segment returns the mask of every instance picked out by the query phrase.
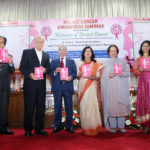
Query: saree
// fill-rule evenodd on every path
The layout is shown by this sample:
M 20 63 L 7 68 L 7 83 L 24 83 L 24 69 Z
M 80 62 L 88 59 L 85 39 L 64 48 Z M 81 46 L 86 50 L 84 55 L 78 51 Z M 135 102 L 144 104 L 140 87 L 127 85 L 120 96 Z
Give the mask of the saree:
M 81 77 L 78 83 L 78 92 L 80 100 L 80 111 L 81 127 L 84 134 L 89 135 L 96 135 L 102 130 L 102 126 L 100 112 L 100 100 L 101 102 L 100 93 L 100 81 L 94 80 L 89 80 L 91 79 Z M 90 65 L 91 75 L 96 75 L 96 77 L 100 77 L 100 74 L 102 70 L 103 67 L 104 66 L 99 63 L 91 62 Z M 81 66 L 80 65 L 79 70 L 81 70 Z
M 150 122 L 150 71 L 142 71 L 142 73 L 139 69 L 141 65 L 141 63 L 142 57 L 140 57 L 136 59 L 135 64 L 134 70 L 134 74 L 139 77 L 138 82 L 137 96 L 136 109 L 136 120 L 138 124 L 141 124 Z

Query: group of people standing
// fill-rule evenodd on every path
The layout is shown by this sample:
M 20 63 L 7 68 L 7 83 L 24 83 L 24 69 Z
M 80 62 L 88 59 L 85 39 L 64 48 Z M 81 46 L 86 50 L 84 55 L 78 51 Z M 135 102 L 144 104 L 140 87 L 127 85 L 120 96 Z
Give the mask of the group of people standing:
M 107 52 L 109 56 L 109 59 L 102 64 L 98 63 L 94 58 L 95 58 L 94 53 L 91 47 L 87 47 L 83 50 L 82 57 L 83 64 L 84 63 L 90 64 L 91 68 L 91 77 L 89 78 L 82 78 L 81 74 L 83 73 L 79 72 L 79 86 L 78 90 L 80 99 L 80 112 L 81 126 L 83 130 L 84 133 L 88 135 L 95 135 L 102 131 L 102 121 L 100 113 L 100 109 L 102 109 L 104 121 L 105 128 L 110 131 L 110 132 L 115 133 L 117 128 L 122 132 L 127 132 L 124 128 L 125 124 L 125 116 L 129 115 L 130 110 L 129 91 L 129 77 L 130 73 L 129 68 L 125 61 L 121 59 L 117 58 L 119 51 L 118 47 L 116 45 L 112 45 L 108 47 Z M 118 75 L 113 74 L 113 65 L 114 65 L 117 64 L 122 65 L 122 74 Z M 101 103 L 102 101 L 102 105 L 101 107 Z
M 52 79 L 52 86 L 51 90 L 54 96 L 54 128 L 52 133 L 60 132 L 63 129 L 61 124 L 62 118 L 62 97 L 64 97 L 65 109 L 67 118 L 65 126 L 67 132 L 74 133 L 73 123 L 72 125 L 73 117 L 72 98 L 74 91 L 73 80 L 77 78 L 78 80 L 78 92 L 80 103 L 80 110 L 81 127 L 84 134 L 89 135 L 96 135 L 102 131 L 102 116 L 103 118 L 105 127 L 110 133 L 116 133 L 118 129 L 121 133 L 125 133 L 125 117 L 130 114 L 129 84 L 130 69 L 126 62 L 122 59 L 118 58 L 119 48 L 115 45 L 110 45 L 107 50 L 109 57 L 107 61 L 100 63 L 95 60 L 95 55 L 93 49 L 89 46 L 84 48 L 81 55 L 81 63 L 75 64 L 74 60 L 67 58 L 67 48 L 65 45 L 61 45 L 58 50 L 59 58 L 55 59 L 50 62 L 48 54 L 43 51 L 44 41 L 43 37 L 37 36 L 34 41 L 34 48 L 23 51 L 19 69 L 24 76 L 24 84 L 23 88 L 24 92 L 24 124 L 25 136 L 32 136 L 33 124 L 32 125 L 34 110 L 36 106 L 35 121 L 35 128 L 34 130 L 35 134 L 45 135 L 49 134 L 44 129 L 45 97 L 46 93 L 46 75 L 48 74 Z M 148 133 L 150 126 L 150 70 L 144 69 L 141 65 L 141 59 L 150 57 L 150 41 L 144 41 L 141 45 L 139 53 L 141 57 L 137 58 L 134 69 L 135 75 L 139 76 L 137 95 L 136 117 L 137 123 L 145 124 L 144 133 Z M 9 74 L 15 71 L 11 55 L 8 64 L 0 63 L 0 134 L 12 134 L 14 133 L 8 129 L 8 114 L 9 88 Z M 35 78 L 35 67 L 42 67 L 43 77 L 42 81 Z M 65 67 L 68 68 L 68 78 L 64 80 L 60 80 L 60 70 Z M 90 68 L 90 77 L 84 77 L 82 67 L 84 65 L 88 65 Z M 115 74 L 113 69 L 114 65 L 121 65 L 121 74 Z M 0 37 L 0 48 L 3 49 L 7 41 L 5 37 Z

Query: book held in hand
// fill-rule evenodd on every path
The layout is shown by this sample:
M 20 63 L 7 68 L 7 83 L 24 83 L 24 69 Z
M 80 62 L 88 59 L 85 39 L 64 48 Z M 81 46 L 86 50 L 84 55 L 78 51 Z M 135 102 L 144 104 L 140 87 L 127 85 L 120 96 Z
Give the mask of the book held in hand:
M 85 77 L 90 77 L 91 75 L 90 65 L 89 64 L 85 64 L 83 65 L 82 66 L 82 77 L 87 78 Z
M 150 69 L 150 58 L 142 58 L 141 66 L 145 69 Z
M 43 67 L 35 67 L 35 73 L 34 71 L 35 77 L 36 80 L 40 80 L 44 79 L 43 76 Z
M 2 49 L 0 49 L 0 62 L 3 63 L 9 63 L 8 52 L 8 50 Z
M 62 68 L 60 68 L 60 80 L 67 80 L 68 78 L 68 68 L 66 67 Z
M 113 65 L 113 73 L 116 75 L 121 75 L 122 73 L 122 65 L 118 64 L 114 64 L 116 65 Z

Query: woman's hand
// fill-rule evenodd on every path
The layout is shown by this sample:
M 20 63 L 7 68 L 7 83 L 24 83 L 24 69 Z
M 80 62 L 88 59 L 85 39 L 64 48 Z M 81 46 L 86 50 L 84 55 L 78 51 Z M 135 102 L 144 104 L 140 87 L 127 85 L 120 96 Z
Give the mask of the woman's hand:
M 122 77 L 123 75 L 124 74 L 119 74 L 119 77 Z
M 79 72 L 77 76 L 77 77 L 79 80 L 82 76 L 82 72 Z
M 142 67 L 139 68 L 140 71 L 144 71 L 144 68 Z
M 112 73 L 110 73 L 109 76 L 109 78 L 113 78 L 115 75 Z
M 91 80 L 98 80 L 100 78 L 92 75 L 88 78 Z
M 143 70 L 149 72 L 150 70 L 150 69 L 145 69 L 147 70 Z

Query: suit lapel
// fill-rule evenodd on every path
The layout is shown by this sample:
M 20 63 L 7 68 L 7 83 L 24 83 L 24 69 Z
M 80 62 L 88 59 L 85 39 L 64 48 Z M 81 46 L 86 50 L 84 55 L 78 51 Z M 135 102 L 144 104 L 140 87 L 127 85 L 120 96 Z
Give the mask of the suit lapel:
M 69 67 L 69 61 L 66 57 L 66 67 Z
M 44 66 L 44 60 L 45 56 L 44 58 L 44 52 L 42 50 L 42 55 L 41 66 Z
M 59 66 L 57 67 L 61 67 L 60 62 L 60 56 L 57 61 L 57 62 Z

